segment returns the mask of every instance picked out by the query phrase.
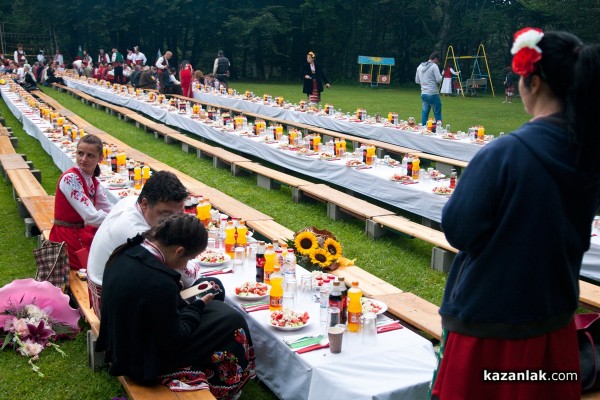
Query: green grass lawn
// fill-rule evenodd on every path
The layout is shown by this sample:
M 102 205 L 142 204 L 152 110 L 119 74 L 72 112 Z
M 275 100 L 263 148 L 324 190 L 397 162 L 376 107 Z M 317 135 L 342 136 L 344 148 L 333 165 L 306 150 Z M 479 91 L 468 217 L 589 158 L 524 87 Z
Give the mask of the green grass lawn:
M 183 153 L 178 145 L 167 145 L 132 125 L 84 104 L 64 93 L 44 88 L 47 93 L 73 112 L 131 146 L 273 217 L 281 224 L 295 231 L 311 224 L 332 231 L 343 244 L 345 256 L 357 259 L 357 265 L 404 290 L 412 292 L 436 304 L 440 305 L 446 275 L 430 269 L 431 245 L 420 240 L 397 236 L 386 236 L 374 241 L 367 239 L 364 233 L 364 223 L 353 219 L 334 221 L 328 219 L 325 204 L 310 202 L 297 204 L 292 202 L 290 190 L 284 187 L 277 191 L 269 191 L 257 187 L 253 176 L 233 177 L 228 170 L 213 168 L 212 161 L 198 159 L 192 154 Z M 8 350 L 0 352 L 0 392 L 5 399 L 107 399 L 124 394 L 120 384 L 105 371 L 91 372 L 87 367 L 85 334 L 81 333 L 76 340 L 61 343 L 68 357 L 62 358 L 51 350 L 45 350 L 38 364 L 47 377 L 39 378 L 29 370 L 25 359 Z M 0 181 L 0 240 L 0 286 L 15 279 L 34 276 L 35 269 L 32 253 L 38 239 L 24 238 L 24 223 L 19 217 L 9 186 L 4 179 Z M 514 104 L 501 104 L 503 97 L 482 96 L 473 98 L 444 98 L 444 122 L 451 124 L 454 130 L 482 124 L 489 133 L 508 132 L 528 120 L 518 99 Z M 367 108 L 368 113 L 398 111 L 401 118 L 420 115 L 419 90 L 397 89 L 374 89 L 351 86 L 334 86 L 324 93 L 324 100 L 345 111 L 352 111 L 359 107 Z M 26 154 L 42 172 L 44 189 L 53 195 L 60 172 L 36 140 L 28 136 L 21 128 L 4 103 L 0 101 L 0 111 L 19 139 L 18 152 Z M 294 102 L 303 98 L 300 85 L 272 85 L 236 83 L 231 86 L 240 91 L 248 89 L 257 94 L 268 93 L 274 96 L 281 95 Z M 244 389 L 243 399 L 275 399 L 274 395 L 259 383 L 253 382 Z

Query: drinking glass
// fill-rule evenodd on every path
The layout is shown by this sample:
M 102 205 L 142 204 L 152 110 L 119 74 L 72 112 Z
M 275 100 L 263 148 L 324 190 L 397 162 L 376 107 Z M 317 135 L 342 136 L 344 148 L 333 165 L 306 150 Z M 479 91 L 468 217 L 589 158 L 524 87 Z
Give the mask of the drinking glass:
M 297 282 L 295 276 L 286 276 L 284 282 L 283 305 L 284 308 L 295 309 L 296 305 L 297 289 Z
M 305 305 L 312 303 L 313 299 L 313 280 L 312 275 L 308 274 L 309 275 L 302 275 L 300 279 L 300 302 Z
M 364 345 L 373 346 L 377 344 L 377 328 L 376 319 L 377 317 L 375 313 L 369 312 L 361 315 L 362 327 L 362 344 Z
M 326 326 L 327 328 L 336 326 L 337 325 L 341 323 L 341 312 L 339 308 L 337 307 L 328 307 L 327 312 L 327 322 Z

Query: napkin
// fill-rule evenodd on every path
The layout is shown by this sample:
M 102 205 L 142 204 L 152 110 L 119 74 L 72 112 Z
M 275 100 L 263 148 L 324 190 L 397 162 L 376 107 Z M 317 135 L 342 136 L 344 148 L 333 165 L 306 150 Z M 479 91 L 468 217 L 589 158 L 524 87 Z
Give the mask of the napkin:
M 251 312 L 269 309 L 269 305 L 268 301 L 261 301 L 259 302 L 245 303 L 241 304 L 241 306 L 247 313 Z
M 288 338 L 283 339 L 284 343 L 286 343 L 290 348 L 295 349 L 299 349 L 312 346 L 319 344 L 325 337 L 324 335 L 313 335 L 311 336 L 307 336 L 301 337 L 296 339 Z
M 213 271 L 212 271 L 202 274 L 203 277 L 208 277 L 216 275 L 223 274 L 233 273 L 233 270 L 229 268 L 228 269 Z
M 377 326 L 377 333 L 383 333 L 400 329 L 404 328 L 403 327 L 398 321 L 395 321 L 391 323 L 385 323 L 387 324 Z
M 293 350 L 298 354 L 301 354 L 309 352 L 316 350 L 327 348 L 329 347 L 329 343 L 325 343 L 327 344 L 316 344 L 298 349 L 297 350 Z

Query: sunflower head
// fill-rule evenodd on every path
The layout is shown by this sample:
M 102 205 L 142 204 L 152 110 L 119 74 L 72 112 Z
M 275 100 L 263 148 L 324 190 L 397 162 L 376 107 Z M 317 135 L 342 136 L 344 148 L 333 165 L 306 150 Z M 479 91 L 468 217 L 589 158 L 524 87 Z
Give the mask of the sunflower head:
M 294 244 L 297 251 L 298 252 L 303 255 L 309 255 L 314 248 L 318 247 L 318 242 L 316 236 L 312 232 L 308 231 L 304 231 L 297 234 L 294 240 Z
M 332 238 L 327 238 L 325 241 L 323 246 L 329 254 L 332 259 L 336 260 L 341 257 L 342 253 L 342 251 L 341 244 L 334 239 Z
M 312 263 L 319 266 L 319 267 L 324 268 L 329 266 L 333 260 L 329 254 L 326 249 L 320 248 L 316 248 L 311 252 L 310 257 Z

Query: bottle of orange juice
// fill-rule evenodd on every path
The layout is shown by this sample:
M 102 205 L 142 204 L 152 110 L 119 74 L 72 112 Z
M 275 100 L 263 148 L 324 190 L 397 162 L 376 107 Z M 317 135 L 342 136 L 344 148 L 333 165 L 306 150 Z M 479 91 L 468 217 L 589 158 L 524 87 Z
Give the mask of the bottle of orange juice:
M 359 319 L 362 314 L 362 302 L 361 304 L 362 291 L 359 287 L 357 281 L 353 281 L 352 286 L 348 291 L 347 295 L 348 299 L 348 315 L 347 324 L 349 332 L 358 332 L 359 328 Z
M 133 177 L 134 185 L 134 189 L 140 190 L 142 187 L 142 177 L 141 168 L 139 163 L 136 163 L 134 169 L 134 179 Z
M 235 240 L 235 233 L 236 231 L 232 221 L 227 221 L 227 225 L 225 228 L 225 238 L 224 242 L 225 246 L 225 251 L 231 258 L 232 259 L 234 258 Z
M 149 166 L 144 164 L 142 168 L 142 186 L 145 185 L 146 181 L 149 179 L 150 175 L 150 168 Z
M 211 216 L 210 212 L 211 208 L 211 204 L 208 198 L 204 198 L 202 202 L 198 204 L 197 209 L 197 215 L 198 219 L 200 219 L 204 226 L 207 227 L 211 220 Z
M 240 220 L 237 229 L 237 246 L 240 247 L 244 247 L 244 249 L 247 245 L 247 235 L 248 229 L 246 225 L 244 220 Z
M 419 180 L 420 170 L 420 161 L 418 157 L 416 156 L 413 157 L 412 166 L 412 179 L 415 180 Z
M 270 292 L 269 311 L 274 311 L 282 309 L 283 297 L 283 276 L 280 271 L 280 267 L 278 265 L 274 265 L 274 271 L 270 277 L 270 283 L 271 287 Z
M 266 250 L 264 254 L 265 259 L 264 270 L 264 283 L 268 284 L 272 283 L 269 281 L 274 270 L 275 258 L 275 253 L 273 249 L 273 244 L 267 244 Z

